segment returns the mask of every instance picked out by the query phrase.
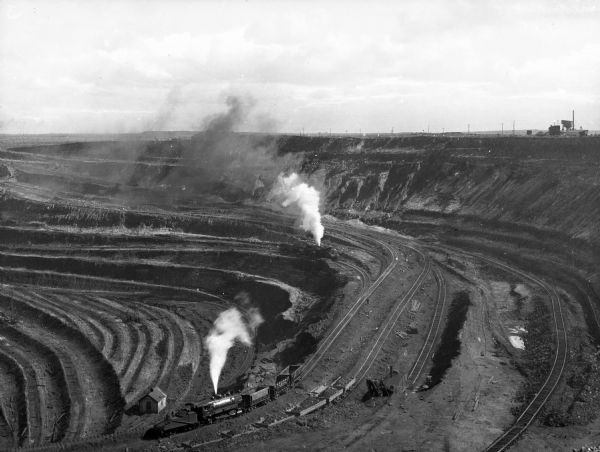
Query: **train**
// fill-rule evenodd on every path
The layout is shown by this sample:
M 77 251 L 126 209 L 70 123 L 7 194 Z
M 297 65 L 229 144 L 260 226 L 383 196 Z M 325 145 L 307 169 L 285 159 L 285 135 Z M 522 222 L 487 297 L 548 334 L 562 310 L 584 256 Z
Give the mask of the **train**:
M 245 390 L 240 393 L 229 395 L 205 402 L 197 403 L 186 403 L 184 408 L 167 415 L 164 420 L 156 424 L 144 435 L 144 439 L 153 439 L 170 436 L 174 434 L 181 433 L 224 419 L 238 416 L 268 403 L 286 392 L 293 386 L 298 374 L 299 365 L 290 365 L 284 369 L 277 375 L 273 384 Z

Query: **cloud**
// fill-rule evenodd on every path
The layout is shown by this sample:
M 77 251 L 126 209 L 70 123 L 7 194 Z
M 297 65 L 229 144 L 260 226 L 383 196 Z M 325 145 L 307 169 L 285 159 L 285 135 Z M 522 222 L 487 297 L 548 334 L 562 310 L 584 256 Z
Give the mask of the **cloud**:
M 198 126 L 198 118 L 219 111 L 223 89 L 251 93 L 279 122 L 279 127 L 291 130 L 355 129 L 386 130 L 394 123 L 396 130 L 419 130 L 428 122 L 444 123 L 446 130 L 474 121 L 471 112 L 488 103 L 478 118 L 483 129 L 502 120 L 498 111 L 509 116 L 525 115 L 531 126 L 542 120 L 534 106 L 555 93 L 555 109 L 577 109 L 593 123 L 600 124 L 599 91 L 600 7 L 588 0 L 564 3 L 540 1 L 522 2 L 437 1 L 367 2 L 225 2 L 137 2 L 63 1 L 53 2 L 4 0 L 0 7 L 0 102 L 7 115 L 36 128 L 27 118 L 43 118 L 44 131 L 86 132 L 103 131 L 117 122 L 129 130 L 141 130 L 156 120 L 156 127 L 187 129 Z M 177 88 L 183 93 L 169 110 L 169 93 Z M 572 96 L 570 102 L 560 93 L 567 85 Z M 9 122 L 2 129 L 11 131 Z

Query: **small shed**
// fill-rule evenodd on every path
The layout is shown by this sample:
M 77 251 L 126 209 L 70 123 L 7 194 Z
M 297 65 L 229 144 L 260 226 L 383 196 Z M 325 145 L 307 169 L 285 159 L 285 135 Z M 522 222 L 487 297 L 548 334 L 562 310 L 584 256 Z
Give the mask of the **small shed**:
M 166 406 L 167 401 L 167 397 L 165 393 L 158 387 L 154 387 L 151 391 L 140 399 L 138 403 L 139 412 L 142 414 L 153 414 L 158 413 L 163 410 Z

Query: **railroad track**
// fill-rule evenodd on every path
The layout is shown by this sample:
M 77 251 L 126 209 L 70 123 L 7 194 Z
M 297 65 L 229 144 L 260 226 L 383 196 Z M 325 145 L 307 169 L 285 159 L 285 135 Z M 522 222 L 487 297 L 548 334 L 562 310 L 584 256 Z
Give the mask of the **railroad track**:
M 556 350 L 554 359 L 550 373 L 540 389 L 511 427 L 507 430 L 490 445 L 484 450 L 487 452 L 499 452 L 507 450 L 523 433 L 531 424 L 535 419 L 556 388 L 562 376 L 567 360 L 568 346 L 568 342 L 565 325 L 559 298 L 555 288 L 548 286 L 545 282 L 521 272 L 516 272 L 532 281 L 536 281 L 550 295 L 552 307 L 554 324 L 556 335 Z
M 379 333 L 374 344 L 372 346 L 363 362 L 356 371 L 355 375 L 357 384 L 363 379 L 369 371 L 375 361 L 376 358 L 387 339 L 398 319 L 416 292 L 422 285 L 425 279 L 431 270 L 431 261 L 425 258 L 425 263 L 419 275 L 410 288 L 396 305 L 392 313 L 387 318 L 382 327 L 379 328 Z
M 223 304 L 208 300 L 202 300 L 203 302 L 220 306 L 226 306 L 231 303 L 222 297 L 212 293 L 193 288 L 161 284 L 150 283 L 141 281 L 121 279 L 106 277 L 99 277 L 82 274 L 69 273 L 50 270 L 40 270 L 18 267 L 8 267 L 0 266 L 0 272 L 10 273 L 20 275 L 48 275 L 58 277 L 79 279 L 94 282 L 127 286 L 141 287 L 145 289 L 165 290 L 187 294 L 191 294 L 195 297 L 202 295 L 217 300 Z M 36 284 L 37 287 L 43 286 L 40 284 Z M 24 284 L 20 282 L 17 284 Z
M 364 290 L 351 307 L 338 323 L 322 341 L 316 351 L 302 367 L 298 373 L 298 380 L 302 380 L 311 372 L 338 337 L 354 317 L 366 300 L 388 276 L 397 264 L 398 251 L 381 240 L 371 239 L 375 242 L 383 247 L 391 255 L 391 261 L 381 274 L 378 277 L 366 290 Z M 367 275 L 363 274 L 363 278 Z
M 361 290 L 361 294 L 341 320 L 322 342 L 317 350 L 301 370 L 300 378 L 306 377 L 319 362 L 364 303 L 390 274 L 398 264 L 398 243 L 392 244 L 378 239 L 368 232 L 357 231 L 356 228 L 332 225 L 329 228 L 329 234 L 341 236 L 361 244 L 367 250 L 376 247 L 384 250 L 384 256 L 381 260 L 383 268 L 376 280 Z M 358 371 L 365 374 L 369 371 L 398 318 L 404 310 L 409 301 L 421 285 L 431 268 L 431 263 L 420 251 L 406 244 L 401 245 L 416 251 L 423 259 L 424 264 L 420 275 L 402 299 L 395 307 L 380 329 L 377 339 L 369 351 Z M 191 293 L 193 290 L 159 284 L 143 283 L 136 281 L 119 281 L 126 285 L 141 286 L 145 288 L 157 288 L 171 290 L 175 289 L 185 293 Z M 253 221 L 246 218 L 232 217 L 228 215 L 205 215 L 214 218 L 220 218 L 260 224 L 267 227 L 273 224 L 265 221 Z M 93 281 L 104 282 L 118 282 L 111 278 L 103 278 L 86 275 L 64 275 L 65 276 L 73 276 Z M 372 281 L 368 274 L 362 269 L 355 267 L 362 279 L 364 285 Z M 17 272 L 21 271 L 35 274 L 42 273 L 36 270 L 14 269 L 5 269 L 5 271 Z M 216 300 L 211 303 L 227 301 L 210 293 L 199 292 Z M 177 216 L 190 217 L 196 218 L 198 216 L 178 213 Z M 59 272 L 49 272 L 58 275 L 63 275 Z M 94 207 L 102 209 L 99 205 Z M 194 291 L 198 295 L 198 291 Z
M 440 327 L 443 313 L 445 309 L 446 299 L 446 282 L 438 267 L 433 266 L 433 273 L 438 285 L 438 290 L 435 309 L 434 313 L 426 339 L 412 367 L 407 375 L 407 382 L 410 386 L 414 386 L 420 377 L 425 366 L 433 352 L 433 348 L 438 337 Z
M 418 379 L 427 361 L 431 355 L 431 351 L 435 343 L 440 326 L 446 300 L 446 287 L 445 280 L 437 267 L 432 265 L 438 288 L 435 311 L 430 326 L 429 332 L 416 360 L 407 376 L 408 381 L 416 382 Z M 379 425 L 391 416 L 393 417 L 391 405 L 386 405 L 380 409 L 358 430 L 352 433 L 343 445 L 343 447 L 350 447 L 363 438 Z
M 554 361 L 546 379 L 534 397 L 511 426 L 491 444 L 486 448 L 484 452 L 501 452 L 507 450 L 525 431 L 535 419 L 556 388 L 562 376 L 567 361 L 568 349 L 568 340 L 559 297 L 554 286 L 550 286 L 543 280 L 533 275 L 520 270 L 495 259 L 476 253 L 469 253 L 457 248 L 449 246 L 436 246 L 433 248 L 439 248 L 474 257 L 513 274 L 528 280 L 542 288 L 548 295 L 551 301 L 552 312 L 556 339 Z
M 311 372 L 347 325 L 351 321 L 367 299 L 391 273 L 397 264 L 398 260 L 398 251 L 396 246 L 391 246 L 387 243 L 364 234 L 357 234 L 356 230 L 348 231 L 342 226 L 330 226 L 329 230 L 333 230 L 342 235 L 356 238 L 356 236 L 363 240 L 367 237 L 388 252 L 391 259 L 388 265 L 378 277 L 358 298 L 346 314 L 329 334 L 322 340 L 318 349 L 301 368 L 298 375 L 298 380 L 302 380 Z M 416 252 L 425 261 L 422 271 L 388 317 L 380 329 L 376 339 L 363 361 L 359 366 L 355 374 L 358 383 L 369 371 L 390 334 L 399 317 L 402 313 L 431 270 L 431 263 L 428 257 L 418 249 L 403 243 L 402 246 Z M 426 360 L 427 356 L 421 359 Z

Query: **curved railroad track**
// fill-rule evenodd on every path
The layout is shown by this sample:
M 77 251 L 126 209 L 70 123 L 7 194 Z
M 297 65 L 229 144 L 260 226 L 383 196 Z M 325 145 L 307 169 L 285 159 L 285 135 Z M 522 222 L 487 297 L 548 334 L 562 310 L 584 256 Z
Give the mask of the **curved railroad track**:
M 343 224 L 333 223 L 327 225 L 329 236 L 339 237 L 349 242 L 350 246 L 355 245 L 368 251 L 378 250 L 372 255 L 381 262 L 379 273 L 374 281 L 366 270 L 348 263 L 348 267 L 353 268 L 361 278 L 363 286 L 358 297 L 338 323 L 320 343 L 318 349 L 301 368 L 299 378 L 304 378 L 316 367 L 332 345 L 355 316 L 365 302 L 394 270 L 398 264 L 400 246 L 418 253 L 423 264 L 421 273 L 401 299 L 396 304 L 379 329 L 376 338 L 368 350 L 365 350 L 366 356 L 358 365 L 357 375 L 360 379 L 369 371 L 399 317 L 430 271 L 431 261 L 418 249 L 392 237 L 381 240 L 378 234 Z M 165 284 L 148 283 L 132 280 L 122 280 L 115 278 L 32 269 L 5 267 L 0 267 L 0 271 L 17 279 L 21 276 L 43 274 L 58 278 L 75 278 L 89 283 L 110 285 L 117 284 L 121 287 L 173 291 L 188 295 L 193 294 L 197 297 L 210 298 L 203 302 L 223 306 L 229 304 L 227 300 L 209 292 Z M 272 221 L 248 218 L 244 215 L 232 215 L 177 212 L 175 216 L 192 218 L 205 217 L 216 218 L 258 224 L 268 229 L 274 225 Z M 232 246 L 238 245 L 250 249 L 249 240 L 234 239 L 230 242 Z M 142 213 L 161 215 L 160 212 L 137 209 L 130 209 L 131 213 Z M 1 253 L 33 257 L 30 252 L 16 252 L 5 251 Z M 109 207 L 93 205 L 96 210 L 116 210 Z M 113 261 L 113 259 L 82 257 L 84 259 Z M 74 258 L 71 256 L 61 256 L 50 256 L 52 257 Z M 262 247 L 273 248 L 270 243 Z
M 410 371 L 407 375 L 407 381 L 416 382 L 429 358 L 437 337 L 439 330 L 446 300 L 446 287 L 445 280 L 436 266 L 432 265 L 433 272 L 437 283 L 437 293 L 435 310 L 428 334 L 415 361 L 412 366 Z M 370 420 L 366 422 L 358 429 L 350 434 L 348 438 L 344 441 L 343 447 L 351 447 L 361 440 L 393 415 L 393 410 L 392 405 L 386 404 L 377 410 L 372 416 Z
M 453 252 L 474 257 L 513 274 L 528 280 L 540 287 L 548 294 L 551 304 L 555 333 L 555 354 L 552 366 L 546 379 L 534 397 L 510 427 L 484 450 L 487 452 L 500 452 L 508 450 L 533 422 L 558 385 L 566 365 L 568 353 L 568 339 L 560 301 L 555 288 L 538 277 L 506 264 L 496 259 L 476 253 L 470 253 L 451 246 L 436 246 L 432 248 L 449 250 Z
M 431 261 L 425 254 L 418 249 L 405 243 L 394 243 L 393 246 L 368 234 L 362 234 L 357 230 L 348 231 L 346 227 L 339 225 L 329 225 L 329 230 L 343 236 L 362 239 L 368 239 L 389 253 L 390 260 L 387 266 L 367 289 L 363 291 L 345 315 L 321 342 L 317 350 L 302 367 L 299 371 L 297 380 L 302 380 L 312 371 L 347 325 L 354 317 L 364 303 L 390 274 L 396 266 L 399 258 L 397 244 L 417 253 L 423 259 L 424 264 L 420 274 L 408 290 L 390 313 L 381 327 L 375 341 L 371 346 L 366 356 L 359 365 L 354 375 L 357 383 L 364 378 L 371 368 L 398 319 L 431 270 Z M 427 353 L 422 359 L 424 364 L 430 353 Z M 438 290 L 438 302 L 441 297 Z M 436 328 L 439 329 L 439 322 Z
M 367 288 L 362 291 L 360 295 L 348 311 L 326 337 L 322 339 L 316 351 L 299 370 L 297 379 L 302 380 L 311 372 L 338 337 L 354 317 L 366 300 L 388 276 L 397 264 L 398 251 L 381 240 L 371 239 L 379 245 L 380 245 L 390 254 L 391 260 L 387 267 L 383 270 L 375 281 Z M 363 279 L 367 275 L 363 273 Z
M 440 327 L 443 313 L 445 309 L 446 299 L 446 281 L 438 267 L 433 265 L 433 273 L 437 283 L 438 289 L 435 308 L 433 316 L 427 336 L 417 357 L 407 376 L 407 381 L 408 385 L 414 387 L 421 375 L 425 366 L 432 354 L 434 346 L 438 337 Z
M 366 357 L 355 373 L 357 383 L 365 377 L 374 363 L 376 358 L 391 332 L 398 319 L 416 292 L 421 286 L 431 270 L 431 261 L 426 257 L 425 263 L 419 275 L 399 302 L 395 306 L 393 311 L 387 318 L 382 327 L 379 328 L 379 333 L 374 343 L 371 347 Z
M 485 450 L 488 452 L 499 452 L 507 450 L 523 433 L 531 424 L 535 419 L 556 388 L 562 376 L 566 364 L 568 351 L 568 340 L 559 298 L 555 288 L 550 286 L 541 280 L 525 273 L 518 271 L 516 273 L 532 281 L 536 282 L 550 295 L 554 323 L 554 327 L 556 332 L 556 347 L 554 360 L 550 371 L 545 381 L 532 400 L 515 421 L 512 426 L 508 429 L 489 446 Z

